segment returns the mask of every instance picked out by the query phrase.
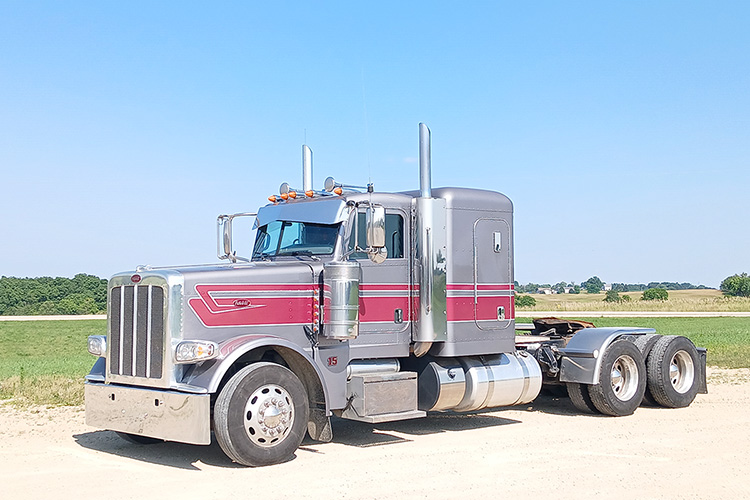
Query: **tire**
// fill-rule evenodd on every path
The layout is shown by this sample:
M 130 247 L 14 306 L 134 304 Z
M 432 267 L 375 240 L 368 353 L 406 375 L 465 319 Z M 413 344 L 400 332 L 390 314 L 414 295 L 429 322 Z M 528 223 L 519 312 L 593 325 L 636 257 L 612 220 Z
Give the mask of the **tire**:
M 122 432 L 115 432 L 121 438 L 133 444 L 142 445 L 148 445 L 152 444 L 163 443 L 164 440 L 156 438 Z
M 699 372 L 701 364 L 700 357 L 693 343 L 685 337 L 679 336 L 663 336 L 656 343 L 647 361 L 648 381 L 648 387 L 651 394 L 659 405 L 670 408 L 680 408 L 689 406 L 695 398 L 699 389 Z
M 250 466 L 263 466 L 287 461 L 293 457 L 306 432 L 309 412 L 308 398 L 304 387 L 295 374 L 283 366 L 266 362 L 258 362 L 242 368 L 229 381 L 220 392 L 214 407 L 214 428 L 217 442 L 228 457 L 238 463 Z
M 639 348 L 647 367 L 650 353 L 653 347 L 661 337 L 659 334 L 646 334 L 644 335 L 633 336 L 627 337 Z M 659 406 L 658 404 L 651 394 L 651 393 L 647 383 L 647 386 L 642 403 L 648 406 Z
M 622 416 L 631 415 L 642 402 L 646 388 L 646 367 L 640 351 L 633 342 L 626 339 L 620 339 L 612 343 L 606 350 L 603 356 L 597 384 L 588 386 L 588 391 L 593 404 L 603 414 L 614 416 Z
M 636 345 L 641 353 L 645 361 L 653 347 L 656 343 L 661 337 L 660 335 L 656 334 L 646 334 L 642 335 L 632 336 L 626 337 L 630 340 Z
M 599 412 L 591 399 L 586 385 L 577 383 L 566 383 L 568 394 L 574 406 L 579 410 L 585 413 L 598 414 Z

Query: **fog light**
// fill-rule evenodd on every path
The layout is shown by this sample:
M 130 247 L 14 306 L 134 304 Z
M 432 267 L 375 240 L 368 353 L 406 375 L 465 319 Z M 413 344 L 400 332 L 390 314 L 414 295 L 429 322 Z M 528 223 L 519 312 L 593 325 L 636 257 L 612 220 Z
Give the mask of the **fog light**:
M 216 357 L 218 354 L 218 346 L 216 343 L 208 341 L 182 341 L 175 347 L 175 363 L 187 363 L 204 361 Z
M 95 356 L 102 357 L 106 356 L 106 336 L 98 335 L 93 336 L 88 336 L 88 352 Z

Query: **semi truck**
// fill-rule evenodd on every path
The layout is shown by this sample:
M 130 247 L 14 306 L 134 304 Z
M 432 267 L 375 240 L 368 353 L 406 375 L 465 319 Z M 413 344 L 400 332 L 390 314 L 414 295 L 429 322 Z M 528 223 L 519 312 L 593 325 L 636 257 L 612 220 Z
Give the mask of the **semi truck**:
M 581 412 L 618 416 L 630 415 L 643 403 L 673 408 L 689 406 L 698 393 L 706 393 L 706 352 L 682 336 L 663 336 L 648 328 L 597 328 L 582 322 L 540 318 L 529 324 L 516 324 L 514 298 L 513 204 L 507 196 L 490 190 L 431 186 L 431 141 L 428 126 L 419 124 L 419 190 L 389 193 L 375 191 L 373 185 L 353 186 L 327 178 L 323 190 L 312 187 L 312 150 L 303 145 L 303 184 L 299 190 L 286 183 L 257 212 L 220 215 L 217 220 L 217 264 L 173 267 L 142 266 L 113 276 L 108 283 L 107 334 L 88 337 L 88 349 L 97 359 L 85 382 L 85 419 L 90 426 L 112 430 L 131 442 L 144 444 L 168 440 L 206 446 L 214 439 L 231 460 L 249 466 L 271 465 L 291 459 L 306 433 L 315 441 L 328 442 L 333 438 L 332 416 L 371 423 L 421 418 L 432 412 L 468 412 L 532 402 L 543 388 L 566 393 Z M 255 239 L 250 255 L 238 256 L 232 230 L 234 221 L 242 217 L 254 217 Z

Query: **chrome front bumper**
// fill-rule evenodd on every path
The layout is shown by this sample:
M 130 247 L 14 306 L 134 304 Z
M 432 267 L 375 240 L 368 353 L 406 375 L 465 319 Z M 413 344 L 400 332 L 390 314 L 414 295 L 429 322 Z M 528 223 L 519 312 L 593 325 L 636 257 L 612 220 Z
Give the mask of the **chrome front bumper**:
M 180 392 L 128 387 L 107 384 L 86 382 L 85 387 L 85 400 L 86 424 L 94 427 L 167 440 L 192 444 L 207 445 L 211 443 L 210 430 L 210 394 L 189 394 Z

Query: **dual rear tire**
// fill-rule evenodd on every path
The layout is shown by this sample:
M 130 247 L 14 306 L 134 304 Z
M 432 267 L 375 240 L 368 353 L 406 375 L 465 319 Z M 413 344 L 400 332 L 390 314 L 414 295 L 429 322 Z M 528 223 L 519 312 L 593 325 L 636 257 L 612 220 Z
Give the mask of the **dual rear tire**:
M 681 336 L 662 336 L 654 345 L 647 358 L 648 392 L 656 403 L 666 408 L 680 408 L 690 406 L 699 391 L 701 360 L 697 350 L 690 340 Z
M 624 416 L 632 414 L 643 401 L 669 408 L 686 407 L 693 401 L 699 389 L 700 370 L 701 362 L 696 348 L 689 339 L 679 336 L 663 336 L 648 334 L 646 335 L 616 340 L 605 351 L 596 383 L 591 385 L 572 383 L 567 384 L 570 398 L 576 408 L 587 413 L 600 413 L 613 416 Z

